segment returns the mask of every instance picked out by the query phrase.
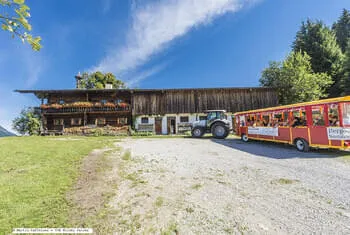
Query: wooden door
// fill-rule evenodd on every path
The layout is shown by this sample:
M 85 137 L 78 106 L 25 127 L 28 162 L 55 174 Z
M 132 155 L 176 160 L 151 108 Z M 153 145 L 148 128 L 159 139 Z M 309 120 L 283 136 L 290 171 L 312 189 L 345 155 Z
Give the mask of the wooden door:
M 168 134 L 176 134 L 176 117 L 167 117 L 167 130 Z
M 162 134 L 162 118 L 160 117 L 156 117 L 155 120 L 155 130 L 156 134 Z

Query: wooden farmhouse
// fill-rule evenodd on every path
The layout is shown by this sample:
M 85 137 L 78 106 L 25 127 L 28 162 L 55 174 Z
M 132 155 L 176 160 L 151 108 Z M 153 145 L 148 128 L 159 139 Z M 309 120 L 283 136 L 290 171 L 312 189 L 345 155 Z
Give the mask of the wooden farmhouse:
M 232 114 L 239 111 L 269 107 L 278 105 L 277 93 L 274 89 L 258 87 L 259 88 L 201 88 L 179 89 L 81 89 L 55 90 L 16 90 L 16 92 L 25 93 L 31 93 L 41 100 L 41 106 L 36 108 L 41 114 L 42 118 L 42 131 L 49 133 L 65 133 L 74 132 L 84 133 L 84 129 L 99 127 L 111 127 L 116 130 L 121 129 L 127 130 L 131 126 L 137 131 L 148 131 L 157 134 L 176 134 L 190 130 L 191 123 L 196 120 L 200 120 L 206 117 L 204 111 L 206 110 L 221 109 L 227 110 L 228 120 L 232 120 Z

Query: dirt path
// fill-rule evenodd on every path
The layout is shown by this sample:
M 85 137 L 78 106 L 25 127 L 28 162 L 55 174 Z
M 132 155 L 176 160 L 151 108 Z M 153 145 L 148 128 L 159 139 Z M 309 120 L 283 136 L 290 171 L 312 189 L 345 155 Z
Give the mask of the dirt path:
M 238 234 L 242 233 L 255 234 L 291 234 L 299 233 L 350 234 L 350 163 L 322 152 L 301 153 L 289 147 L 256 142 L 246 143 L 231 139 L 218 141 L 209 139 L 125 139 L 117 145 L 122 147 L 126 154 L 115 156 L 113 174 L 118 174 L 122 180 L 118 185 L 117 193 L 110 203 L 115 212 L 114 225 L 118 233 L 157 233 L 164 232 L 184 234 Z

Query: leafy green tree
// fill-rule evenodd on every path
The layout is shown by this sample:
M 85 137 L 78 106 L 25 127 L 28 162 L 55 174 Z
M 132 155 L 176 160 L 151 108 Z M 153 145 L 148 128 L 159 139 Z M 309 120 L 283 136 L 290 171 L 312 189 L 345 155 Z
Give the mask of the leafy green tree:
M 127 88 L 123 81 L 116 79 L 116 77 L 111 73 L 105 73 L 105 74 L 99 71 L 90 74 L 86 73 L 82 74 L 80 82 L 80 86 L 81 88 L 92 89 L 104 89 L 106 84 L 111 84 L 113 88 L 119 89 L 123 88 Z
M 40 132 L 40 115 L 39 115 L 35 113 L 33 108 L 26 108 L 28 109 L 23 109 L 20 114 L 20 116 L 14 119 L 12 124 L 14 130 L 23 135 L 27 134 L 32 135 L 38 135 Z
M 348 40 L 350 39 L 350 13 L 348 10 L 344 9 L 343 10 L 342 14 L 340 17 L 337 22 L 333 24 L 332 28 L 334 31 L 336 36 L 337 42 L 341 49 L 344 54 L 346 52 Z
M 278 92 L 280 104 L 288 104 L 301 102 L 315 100 L 327 96 L 326 90 L 332 83 L 331 77 L 326 73 L 313 73 L 311 65 L 311 57 L 304 52 L 292 52 L 284 61 L 283 63 L 275 62 L 271 62 L 269 67 L 262 72 L 262 76 L 259 83 L 263 86 L 268 86 L 275 87 Z
M 302 51 L 307 53 L 310 57 L 311 66 L 312 70 L 316 73 L 326 73 L 331 77 L 334 82 L 328 91 L 330 97 L 338 96 L 341 94 L 340 85 L 340 81 L 343 76 L 343 64 L 344 56 L 336 40 L 335 33 L 326 26 L 320 21 L 314 22 L 310 20 L 305 21 L 307 22 L 303 22 L 300 29 L 297 33 L 295 40 L 293 44 L 293 51 L 296 52 Z
M 269 63 L 269 67 L 263 70 L 262 75 L 259 81 L 262 86 L 269 87 L 277 87 L 283 85 L 281 84 L 280 83 L 281 71 L 282 63 L 277 61 L 270 61 Z
M 31 17 L 29 12 L 30 8 L 25 4 L 25 0 L 0 0 L 0 23 L 2 29 L 11 33 L 13 38 L 17 36 L 23 41 L 21 42 L 27 42 L 31 45 L 33 50 L 38 51 L 41 49 L 41 37 L 33 37 L 29 32 L 33 29 L 27 19 Z

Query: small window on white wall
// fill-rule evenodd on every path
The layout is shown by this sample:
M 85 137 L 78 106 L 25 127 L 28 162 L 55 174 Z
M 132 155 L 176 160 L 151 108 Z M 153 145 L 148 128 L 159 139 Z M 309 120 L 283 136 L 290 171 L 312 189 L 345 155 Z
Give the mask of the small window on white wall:
M 189 117 L 187 116 L 181 116 L 180 118 L 180 122 L 183 123 L 188 123 L 189 121 Z
M 148 124 L 149 122 L 149 118 L 147 117 L 142 117 L 141 119 L 141 123 L 144 124 Z

